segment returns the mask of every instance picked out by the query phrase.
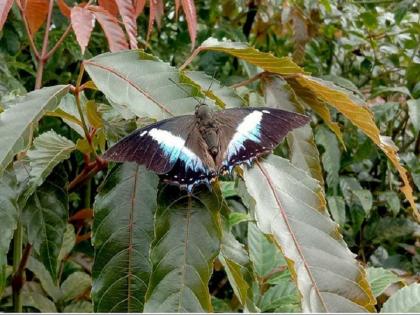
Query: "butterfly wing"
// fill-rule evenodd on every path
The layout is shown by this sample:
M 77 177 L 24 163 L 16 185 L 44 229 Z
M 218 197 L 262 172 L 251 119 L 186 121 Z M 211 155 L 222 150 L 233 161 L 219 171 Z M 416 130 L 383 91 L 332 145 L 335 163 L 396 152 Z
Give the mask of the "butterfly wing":
M 216 176 L 214 161 L 207 149 L 207 145 L 201 136 L 201 135 L 196 124 L 189 135 L 185 145 L 186 156 L 191 157 L 198 157 L 196 158 L 187 158 L 185 159 L 181 156 L 170 171 L 162 175 L 163 180 L 169 183 L 178 185 L 182 188 L 186 188 L 190 193 L 196 184 L 197 185 L 201 183 L 209 184 Z
M 189 135 L 194 128 L 195 124 L 195 117 L 191 115 L 186 115 L 160 121 L 137 130 L 127 136 L 106 151 L 103 157 L 104 159 L 119 162 L 130 161 L 145 165 L 149 169 L 159 174 L 164 174 L 172 169 L 180 157 L 186 158 L 185 143 Z
M 292 129 L 300 127 L 309 122 L 309 117 L 299 114 L 278 109 L 270 108 L 258 107 L 256 108 L 228 109 L 215 113 L 215 118 L 219 124 L 220 151 L 216 159 L 216 164 L 219 170 L 225 169 L 230 170 L 236 165 L 246 162 L 250 163 L 257 157 L 272 151 Z

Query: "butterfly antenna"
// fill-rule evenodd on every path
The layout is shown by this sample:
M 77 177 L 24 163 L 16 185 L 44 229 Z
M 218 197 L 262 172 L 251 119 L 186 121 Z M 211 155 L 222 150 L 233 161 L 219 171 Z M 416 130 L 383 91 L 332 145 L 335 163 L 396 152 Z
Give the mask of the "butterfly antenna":
M 191 96 L 192 97 L 199 103 L 200 103 L 200 99 L 198 99 L 195 95 L 191 95 L 191 93 L 185 89 L 184 88 L 182 85 L 175 81 L 171 78 L 168 79 L 183 91 L 185 92 L 187 96 Z
M 207 95 L 210 91 L 213 84 L 216 72 L 216 70 L 215 70 L 212 76 L 212 78 L 209 86 L 205 94 L 204 95 L 203 100 L 203 104 L 205 100 Z

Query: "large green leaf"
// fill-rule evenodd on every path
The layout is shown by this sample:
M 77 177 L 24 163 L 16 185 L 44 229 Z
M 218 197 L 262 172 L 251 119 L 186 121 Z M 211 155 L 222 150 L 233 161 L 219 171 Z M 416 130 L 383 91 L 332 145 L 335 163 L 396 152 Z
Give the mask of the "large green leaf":
M 255 214 L 258 226 L 263 232 L 272 236 L 281 248 L 291 267 L 296 280 L 298 289 L 302 297 L 302 308 L 304 312 L 360 312 L 372 310 L 376 301 L 372 294 L 364 271 L 347 247 L 338 231 L 338 226 L 330 218 L 325 206 L 325 202 L 318 182 L 310 177 L 303 171 L 296 168 L 286 160 L 272 154 L 266 161 L 257 163 L 253 168 L 244 171 L 244 179 L 250 195 L 255 201 Z
M 64 233 L 66 228 L 68 212 L 67 175 L 62 166 L 50 175 L 43 185 L 38 188 L 28 200 L 23 211 L 23 219 L 25 223 L 28 234 L 28 241 L 32 243 L 35 250 L 39 254 L 39 258 L 55 280 L 57 276 L 57 263 L 60 250 L 62 246 Z
M 300 301 L 299 294 L 294 283 L 288 280 L 289 279 L 285 279 L 274 286 L 269 288 L 264 294 L 261 299 L 259 303 L 262 312 L 300 312 Z
M 221 197 L 205 191 L 196 196 L 189 197 L 185 195 L 174 201 L 166 200 L 161 201 L 155 218 L 155 238 L 152 245 L 151 257 L 153 265 L 153 270 L 149 283 L 144 311 L 149 312 L 212 312 L 211 299 L 208 284 L 212 272 L 213 262 L 219 251 L 221 234 L 219 211 L 220 205 L 219 201 Z M 166 192 L 166 196 L 175 194 Z
M 62 296 L 63 301 L 68 301 L 76 298 L 84 294 L 91 286 L 92 281 L 90 275 L 84 272 L 76 271 L 69 275 L 64 281 L 61 286 Z
M 250 258 L 253 264 L 254 268 L 259 277 L 264 277 L 275 271 L 275 269 L 282 265 L 286 265 L 286 261 L 276 246 L 271 242 L 267 238 L 258 228 L 255 223 L 250 222 L 248 225 L 248 245 Z
M 377 297 L 383 293 L 391 284 L 399 281 L 399 277 L 394 273 L 392 271 L 381 268 L 369 267 L 367 270 L 367 274 L 368 280 L 371 286 L 373 294 Z
M 381 310 L 381 313 L 420 313 L 420 284 L 414 283 L 409 286 L 403 288 L 398 291 L 389 298 L 384 304 Z
M 322 171 L 318 150 L 315 144 L 313 132 L 309 124 L 300 128 L 291 131 L 287 136 L 287 140 L 290 150 L 290 158 L 293 165 L 306 171 L 314 178 L 318 180 L 323 185 L 324 181 Z M 264 93 L 267 105 L 271 107 L 278 108 L 294 112 L 303 113 L 303 108 L 298 101 L 294 92 L 284 79 L 278 76 L 265 76 L 262 81 L 264 85 Z
M 7 255 L 9 248 L 10 242 L 13 236 L 14 230 L 16 229 L 19 212 L 18 202 L 19 192 L 16 177 L 12 170 L 8 170 L 0 176 L 0 228 L 1 232 L 0 243 L 0 273 L 3 273 L 0 276 L 0 297 L 5 286 L 5 278 L 4 273 L 7 262 Z
M 93 280 L 92 294 L 95 312 L 141 312 L 144 304 L 144 298 L 151 269 L 149 258 L 149 250 L 151 241 L 153 237 L 153 218 L 157 202 L 157 193 L 158 177 L 153 173 L 134 163 L 124 163 L 116 167 L 108 176 L 95 200 L 94 207 L 93 244 L 95 248 L 95 258 L 92 272 Z
M 56 166 L 64 160 L 69 158 L 71 152 L 75 150 L 75 144 L 70 140 L 58 134 L 55 131 L 51 130 L 36 137 L 33 142 L 33 147 L 26 153 L 29 159 L 30 169 L 30 175 L 28 187 L 24 193 L 24 200 L 28 198 L 35 191 L 36 187 L 40 186 Z
M 43 88 L 29 93 L 14 105 L 0 114 L 0 175 L 5 168 L 12 160 L 15 154 L 24 148 L 28 141 L 29 133 L 31 129 L 46 112 L 54 110 L 59 104 L 61 98 L 68 92 L 69 87 L 67 84 Z
M 219 254 L 219 259 L 224 267 L 230 284 L 235 294 L 242 306 L 244 306 L 247 311 L 255 312 L 259 311 L 254 304 L 252 291 L 249 284 L 252 279 L 252 272 L 251 265 L 248 254 L 243 244 L 240 243 L 230 231 L 226 228 L 223 229 L 223 234 L 221 246 L 221 250 Z
M 98 88 L 104 93 L 111 103 L 128 110 L 140 117 L 146 116 L 154 118 L 158 120 L 182 114 L 193 113 L 197 102 L 191 95 L 191 86 L 186 84 L 180 84 L 179 73 L 177 69 L 151 56 L 139 51 L 125 51 L 123 52 L 102 54 L 84 62 L 87 71 Z

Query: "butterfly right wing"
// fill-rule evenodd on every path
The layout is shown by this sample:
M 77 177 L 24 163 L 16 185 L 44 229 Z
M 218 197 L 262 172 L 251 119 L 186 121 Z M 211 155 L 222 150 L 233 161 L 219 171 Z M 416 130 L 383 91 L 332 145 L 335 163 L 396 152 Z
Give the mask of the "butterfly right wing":
M 127 136 L 108 149 L 102 157 L 106 160 L 121 162 L 130 161 L 145 165 L 149 169 L 159 174 L 163 174 L 169 172 L 174 166 L 180 158 L 195 160 L 200 158 L 196 156 L 191 155 L 189 151 L 185 149 L 185 144 L 190 134 L 195 126 L 195 117 L 191 115 L 179 116 L 158 122 L 137 130 Z

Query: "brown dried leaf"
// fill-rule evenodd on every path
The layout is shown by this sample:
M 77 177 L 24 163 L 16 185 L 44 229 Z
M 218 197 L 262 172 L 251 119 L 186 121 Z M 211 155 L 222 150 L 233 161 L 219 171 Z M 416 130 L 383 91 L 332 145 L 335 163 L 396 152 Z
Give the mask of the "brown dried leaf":
M 128 35 L 129 39 L 130 47 L 132 49 L 137 49 L 137 27 L 135 7 L 134 6 L 132 0 L 116 0 L 117 5 L 121 16 L 123 20 L 124 26 Z
M 111 14 L 116 17 L 118 17 L 118 12 L 119 12 L 117 4 L 115 0 L 99 0 L 98 2 L 100 7 L 102 7 Z
M 90 37 L 94 26 L 95 21 L 95 17 L 92 12 L 85 8 L 79 7 L 73 7 L 71 10 L 71 24 L 76 36 L 78 42 L 81 49 L 82 54 L 84 54 L 86 48 L 89 42 Z
M 27 19 L 31 35 L 33 37 L 46 20 L 48 14 L 49 4 L 49 0 L 32 0 L 27 2 L 24 11 L 24 13 Z
M 88 8 L 95 16 L 105 33 L 105 35 L 108 41 L 109 47 L 111 52 L 115 52 L 123 50 L 127 50 L 129 47 L 124 33 L 116 18 L 103 8 L 99 6 L 95 6 L 91 5 L 93 6 L 88 6 Z
M 12 6 L 14 1 L 12 0 L 0 0 L 0 31 L 1 31 L 6 20 L 9 12 Z

